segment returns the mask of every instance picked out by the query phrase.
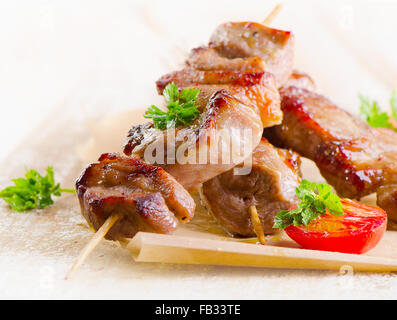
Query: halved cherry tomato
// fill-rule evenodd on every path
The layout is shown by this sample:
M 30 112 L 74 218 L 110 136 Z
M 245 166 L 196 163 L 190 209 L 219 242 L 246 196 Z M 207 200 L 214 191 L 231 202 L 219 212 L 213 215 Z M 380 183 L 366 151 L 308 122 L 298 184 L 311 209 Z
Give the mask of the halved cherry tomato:
M 346 199 L 341 200 L 343 206 L 344 216 L 337 216 L 328 213 L 318 217 L 310 222 L 306 227 L 305 225 L 297 226 L 291 225 L 285 229 L 287 235 L 304 248 L 309 249 L 338 252 L 360 254 L 364 253 L 375 247 L 382 237 L 386 229 L 387 223 L 387 215 L 385 211 L 379 208 L 366 205 Z

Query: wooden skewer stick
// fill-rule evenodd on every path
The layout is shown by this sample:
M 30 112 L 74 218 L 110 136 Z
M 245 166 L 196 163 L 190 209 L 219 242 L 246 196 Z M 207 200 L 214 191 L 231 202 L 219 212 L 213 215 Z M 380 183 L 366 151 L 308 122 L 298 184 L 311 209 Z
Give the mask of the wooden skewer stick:
M 257 211 L 256 206 L 252 205 L 248 208 L 249 212 L 254 229 L 254 231 L 258 238 L 260 243 L 263 245 L 267 242 L 266 241 L 264 233 L 261 222 L 258 215 Z
M 113 214 L 109 216 L 102 226 L 98 230 L 89 242 L 80 253 L 68 273 L 66 274 L 65 279 L 66 280 L 71 277 L 73 273 L 77 270 L 90 254 L 97 246 L 105 236 L 111 228 L 118 220 L 121 217 L 117 214 Z
M 249 212 L 254 229 L 254 231 L 258 238 L 261 244 L 263 245 L 267 242 L 266 241 L 262 225 L 257 212 L 256 206 L 252 205 L 249 208 Z M 267 26 L 271 23 L 281 10 L 282 8 L 282 4 L 278 4 L 278 5 L 274 7 L 274 8 L 263 21 L 263 25 Z
M 282 4 L 278 4 L 270 13 L 265 19 L 263 22 L 263 25 L 268 26 L 278 14 L 282 8 Z

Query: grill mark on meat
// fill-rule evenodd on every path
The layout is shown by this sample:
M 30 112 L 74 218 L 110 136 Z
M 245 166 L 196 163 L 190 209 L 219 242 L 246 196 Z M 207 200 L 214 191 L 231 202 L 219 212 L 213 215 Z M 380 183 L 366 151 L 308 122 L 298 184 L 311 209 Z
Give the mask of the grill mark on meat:
M 110 240 L 117 240 L 132 237 L 139 231 L 145 231 L 163 233 L 171 233 L 177 226 L 178 220 L 188 223 L 193 217 L 195 208 L 195 203 L 187 191 L 171 176 L 161 168 L 150 165 L 138 159 L 123 157 L 116 154 L 103 154 L 98 161 L 89 165 L 82 173 L 76 182 L 76 188 L 83 216 L 94 229 L 98 230 L 110 215 L 118 213 L 121 217 L 110 230 L 105 237 Z
M 383 182 L 383 169 L 365 168 L 361 169 L 355 165 L 350 156 L 351 152 L 358 153 L 363 152 L 363 148 L 355 147 L 352 141 L 341 143 L 337 141 L 330 141 L 319 144 L 315 152 L 313 161 L 319 166 L 321 174 L 333 185 L 336 190 L 345 197 L 359 198 L 375 191 Z
M 127 138 L 124 144 L 124 153 L 127 155 L 131 155 L 134 149 L 143 143 L 144 143 L 146 133 L 155 130 L 153 124 L 153 122 L 148 122 L 148 123 L 137 125 L 132 128 L 134 129 L 130 129 L 128 133 Z M 154 135 L 149 135 L 152 136 Z

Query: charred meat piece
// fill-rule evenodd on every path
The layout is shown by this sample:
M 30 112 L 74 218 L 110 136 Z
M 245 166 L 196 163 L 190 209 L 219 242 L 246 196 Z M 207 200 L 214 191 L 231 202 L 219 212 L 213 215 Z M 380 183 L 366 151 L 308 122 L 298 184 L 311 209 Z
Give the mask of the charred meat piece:
M 161 168 L 150 165 L 138 159 L 123 157 L 116 154 L 103 154 L 98 161 L 88 166 L 77 180 L 76 187 L 82 213 L 87 222 L 97 231 L 111 214 L 119 214 L 120 218 L 107 234 L 106 238 L 110 240 L 119 240 L 123 238 L 131 238 L 139 231 L 144 231 L 160 233 L 170 233 L 175 230 L 179 220 L 185 223 L 189 222 L 193 217 L 195 209 L 195 202 L 187 191 L 170 175 Z
M 279 86 L 282 86 L 288 79 L 292 72 L 294 56 L 294 35 L 290 32 L 270 28 L 258 23 L 248 22 L 230 22 L 218 26 L 210 38 L 210 47 L 214 48 L 221 56 L 233 59 L 234 58 L 260 57 L 266 63 L 266 70 L 274 75 Z
M 278 90 L 276 84 L 272 75 L 264 71 L 256 72 L 224 71 L 204 71 L 193 69 L 189 67 L 179 71 L 173 72 L 162 77 L 156 82 L 157 88 L 160 95 L 169 83 L 173 82 L 180 88 L 193 87 L 200 88 L 199 103 L 204 105 L 211 95 L 220 90 L 224 90 L 238 99 L 245 104 L 253 106 L 261 118 L 264 127 L 272 126 L 281 123 L 282 117 L 282 113 L 280 109 L 280 99 Z
M 151 163 L 161 166 L 188 190 L 196 189 L 198 185 L 231 168 L 244 161 L 259 143 L 262 135 L 263 127 L 259 116 L 252 106 L 243 104 L 222 90 L 215 93 L 209 100 L 205 107 L 201 107 L 201 115 L 193 124 L 173 130 L 158 130 L 150 124 L 135 126 L 130 130 L 123 150 L 126 155 L 132 155 L 142 158 Z M 231 146 L 244 146 L 238 149 Z M 218 150 L 210 148 L 218 146 Z
M 397 134 L 388 129 L 372 129 L 363 121 L 340 109 L 327 99 L 322 96 L 304 89 L 290 87 L 281 89 L 282 103 L 282 110 L 284 114 L 283 123 L 279 126 L 265 130 L 264 134 L 273 143 L 279 146 L 290 148 L 315 162 L 324 178 L 332 185 L 341 196 L 351 198 L 360 198 L 375 191 L 381 186 L 397 183 Z
M 300 183 L 299 169 L 300 159 L 297 154 L 286 150 L 277 149 L 263 138 L 253 153 L 252 169 L 249 175 L 234 175 L 232 169 L 204 183 L 200 191 L 200 195 L 205 205 L 222 227 L 231 234 L 248 237 L 255 234 L 248 210 L 251 205 L 255 205 L 265 233 L 272 233 L 276 230 L 272 229 L 274 217 L 280 210 L 286 210 L 297 202 L 295 189 Z
M 265 129 L 265 135 L 274 145 L 290 148 L 304 156 L 311 159 L 315 159 L 319 145 L 333 141 L 344 141 L 353 139 L 367 134 L 370 130 L 369 126 L 359 119 L 354 117 L 335 105 L 325 97 L 301 88 L 291 87 L 280 89 L 282 100 L 281 107 L 284 115 L 282 124 L 273 128 Z
M 332 141 L 321 144 L 318 148 L 315 160 L 324 178 L 329 181 L 342 196 L 360 199 L 361 197 L 376 191 L 380 186 L 392 183 L 397 183 L 397 135 L 390 130 L 370 129 L 366 134 L 346 141 Z

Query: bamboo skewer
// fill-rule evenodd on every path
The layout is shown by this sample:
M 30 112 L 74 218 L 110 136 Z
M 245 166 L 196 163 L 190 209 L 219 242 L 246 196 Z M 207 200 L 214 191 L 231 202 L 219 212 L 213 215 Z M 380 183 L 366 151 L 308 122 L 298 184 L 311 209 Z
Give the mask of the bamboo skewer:
M 282 4 L 278 4 L 263 21 L 263 25 L 267 26 L 270 25 L 270 24 L 278 14 L 282 8 Z
M 261 222 L 258 215 L 257 211 L 256 206 L 252 205 L 248 208 L 249 212 L 254 230 L 254 231 L 258 238 L 260 243 L 263 245 L 267 242 L 266 241 L 264 233 Z
M 66 274 L 65 279 L 66 280 L 71 277 L 76 270 L 77 270 L 90 254 L 97 246 L 106 235 L 113 225 L 119 220 L 120 216 L 117 214 L 113 214 L 107 218 L 107 219 L 97 232 L 96 232 L 92 238 L 80 253 L 68 273 Z
M 388 231 L 376 250 L 376 254 L 365 254 L 361 255 L 302 249 L 291 240 L 279 240 L 264 246 L 238 242 L 204 238 L 199 234 L 192 232 L 191 236 L 170 235 L 142 232 L 137 233 L 134 238 L 121 243 L 122 247 L 129 251 L 136 262 L 150 262 L 180 264 L 192 264 L 271 268 L 339 270 L 348 266 L 356 271 L 388 272 L 397 270 L 397 249 L 390 253 L 397 239 L 397 232 Z

